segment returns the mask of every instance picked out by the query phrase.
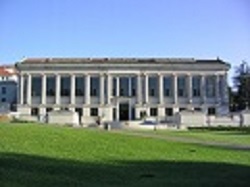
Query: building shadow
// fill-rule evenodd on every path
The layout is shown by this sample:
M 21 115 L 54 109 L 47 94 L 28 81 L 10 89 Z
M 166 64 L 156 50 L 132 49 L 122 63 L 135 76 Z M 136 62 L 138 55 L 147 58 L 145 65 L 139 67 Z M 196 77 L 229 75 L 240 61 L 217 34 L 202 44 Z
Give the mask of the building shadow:
M 29 187 L 30 186 L 43 187 L 56 186 L 60 187 L 67 186 L 103 186 L 132 186 L 136 187 L 143 186 L 172 186 L 176 187 L 183 186 L 188 186 L 192 187 L 197 186 L 249 186 L 250 182 L 250 166 L 246 166 L 233 164 L 207 162 L 169 161 L 147 161 L 143 160 L 139 161 L 131 161 L 109 160 L 102 162 L 88 162 L 69 160 L 50 158 L 32 155 L 5 153 L 0 153 L 0 186 L 8 187 L 21 186 Z

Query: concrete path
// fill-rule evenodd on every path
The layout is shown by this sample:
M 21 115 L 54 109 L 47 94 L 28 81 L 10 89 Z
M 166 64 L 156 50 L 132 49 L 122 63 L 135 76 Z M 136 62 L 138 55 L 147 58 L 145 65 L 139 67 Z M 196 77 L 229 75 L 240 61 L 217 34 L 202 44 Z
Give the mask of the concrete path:
M 117 133 L 129 135 L 133 136 L 137 136 L 141 137 L 158 139 L 168 141 L 173 141 L 177 142 L 194 144 L 206 146 L 211 147 L 216 147 L 228 149 L 237 150 L 249 150 L 250 152 L 250 146 L 246 145 L 235 144 L 225 143 L 213 141 L 198 140 L 194 138 L 182 137 L 174 137 L 166 135 L 155 134 L 147 132 L 148 131 L 142 132 L 144 131 L 137 132 L 139 131 L 125 130 L 116 130 L 111 132 Z

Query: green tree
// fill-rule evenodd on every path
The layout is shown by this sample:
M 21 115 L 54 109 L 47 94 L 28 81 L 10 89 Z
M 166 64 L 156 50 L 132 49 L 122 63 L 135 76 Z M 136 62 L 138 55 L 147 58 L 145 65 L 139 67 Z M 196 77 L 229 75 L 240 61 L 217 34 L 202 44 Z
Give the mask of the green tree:
M 234 79 L 234 88 L 235 90 L 234 99 L 233 99 L 239 110 L 242 110 L 250 106 L 250 68 L 247 62 L 245 61 L 243 61 L 240 65 L 236 67 Z

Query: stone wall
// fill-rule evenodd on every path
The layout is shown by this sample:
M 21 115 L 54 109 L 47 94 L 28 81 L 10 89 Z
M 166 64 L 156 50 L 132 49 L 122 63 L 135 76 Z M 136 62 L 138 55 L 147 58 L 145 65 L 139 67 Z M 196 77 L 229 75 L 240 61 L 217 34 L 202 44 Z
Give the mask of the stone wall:
M 57 111 L 52 111 L 47 114 L 47 121 L 48 123 L 59 124 L 67 124 L 76 126 L 79 125 L 79 117 L 77 112 L 67 111 L 63 111 L 59 110 Z
M 179 128 L 186 127 L 203 126 L 207 125 L 206 124 L 206 115 L 202 112 L 189 110 L 185 110 L 181 112 L 176 114 L 176 122 L 178 127 L 179 125 Z

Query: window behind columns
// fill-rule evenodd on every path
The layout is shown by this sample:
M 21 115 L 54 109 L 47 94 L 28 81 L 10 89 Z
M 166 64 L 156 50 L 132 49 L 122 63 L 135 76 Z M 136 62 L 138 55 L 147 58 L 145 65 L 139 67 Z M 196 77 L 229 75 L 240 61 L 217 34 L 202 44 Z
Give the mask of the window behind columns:
M 28 83 L 27 85 L 28 79 L 27 75 L 24 75 L 23 80 L 23 103 L 26 104 L 27 104 L 27 91 L 28 87 L 27 89 Z
M 46 87 L 47 88 L 46 91 L 46 95 L 49 96 L 55 96 L 55 87 L 56 83 L 55 76 L 47 76 Z
M 158 77 L 156 76 L 152 76 L 148 78 L 148 83 L 149 85 L 148 84 L 149 91 L 148 89 L 149 93 L 149 96 L 154 97 L 158 96 Z
M 120 96 L 129 96 L 129 78 L 127 77 L 120 77 L 119 82 L 120 80 Z
M 99 87 L 100 89 L 100 77 L 91 77 L 90 80 L 90 94 L 92 97 L 96 97 L 99 96 L 100 92 Z
M 223 97 L 224 92 L 223 94 L 224 90 L 224 76 L 222 75 L 223 76 L 219 76 L 219 93 L 220 97 Z
M 178 96 L 181 97 L 186 97 L 187 95 L 187 90 L 185 89 L 187 89 L 186 85 L 187 85 L 186 81 L 186 77 L 184 76 L 179 76 L 178 79 L 177 83 L 178 85 Z
M 145 76 L 141 76 L 141 94 L 142 100 L 145 100 L 145 92 L 146 94 L 145 89 Z
M 138 88 L 137 83 L 137 77 L 133 76 L 132 78 L 131 76 L 131 90 L 132 88 L 131 92 L 131 96 L 136 96 L 137 86 Z
M 60 79 L 61 83 L 61 88 L 60 92 L 61 96 L 70 96 L 71 83 L 70 76 L 61 76 L 61 81 Z
M 164 77 L 163 82 L 164 96 L 166 97 L 170 97 L 172 95 L 172 91 L 171 90 L 173 89 L 170 89 L 174 86 L 172 84 L 173 80 L 172 82 L 172 77 Z
M 41 96 L 42 86 L 42 81 L 41 76 L 37 75 L 38 76 L 32 76 L 31 78 L 32 88 L 31 95 L 34 96 Z
M 209 97 L 215 97 L 216 80 L 216 77 L 214 76 L 207 76 L 206 79 L 206 96 Z
M 116 77 L 113 77 L 112 80 L 112 95 L 115 96 L 116 96 L 117 85 L 116 82 L 117 81 Z
M 83 76 L 76 76 L 75 81 L 75 87 L 76 91 L 75 89 L 76 96 L 84 96 L 84 94 L 85 90 L 84 92 L 85 86 L 85 80 Z
M 200 91 L 201 77 L 199 76 L 193 76 L 192 79 L 192 87 L 193 91 L 192 89 L 193 97 L 200 97 L 201 96 Z

